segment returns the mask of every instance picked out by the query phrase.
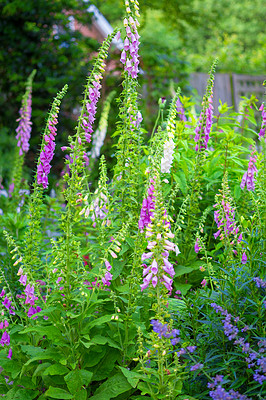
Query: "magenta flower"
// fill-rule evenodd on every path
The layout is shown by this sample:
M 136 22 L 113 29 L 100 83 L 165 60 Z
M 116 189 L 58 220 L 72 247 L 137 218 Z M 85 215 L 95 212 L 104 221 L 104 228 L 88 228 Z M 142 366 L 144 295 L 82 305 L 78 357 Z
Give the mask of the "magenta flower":
M 246 185 L 248 191 L 254 191 L 255 189 L 255 180 L 254 175 L 257 171 L 257 169 L 255 165 L 256 160 L 256 156 L 252 157 L 253 153 L 254 155 L 255 149 L 251 154 L 247 172 L 244 173 L 240 186 L 243 191 Z
M 153 180 L 151 180 L 151 184 L 149 188 L 148 189 L 148 197 L 143 199 L 142 208 L 141 207 L 140 217 L 138 225 L 141 232 L 143 232 L 144 228 L 148 226 L 148 225 L 151 221 L 151 217 L 153 216 L 154 208 L 154 191 Z M 149 246 L 148 249 L 150 248 Z
M 105 260 L 105 264 L 107 272 L 105 274 L 103 278 L 102 276 L 102 282 L 104 286 L 109 286 L 111 285 L 111 281 L 113 277 L 113 276 L 110 272 L 112 268 L 112 267 L 108 260 Z
M 21 275 L 19 281 L 23 286 L 25 286 L 27 281 L 27 275 Z
M 55 115 L 51 115 L 48 121 L 48 125 L 47 127 L 49 132 L 48 136 L 47 133 L 44 138 L 45 143 L 43 149 L 40 154 L 39 163 L 37 167 L 37 183 L 43 186 L 44 189 L 48 187 L 48 175 L 50 171 L 51 167 L 50 163 L 53 158 L 55 147 L 55 143 L 54 141 L 56 133 L 56 125 L 58 122 L 56 113 Z
M 176 105 L 177 114 L 180 116 L 180 120 L 185 122 L 186 120 L 187 122 L 187 118 L 186 118 L 184 109 L 182 104 L 179 98 L 177 98 Z
M 259 109 L 261 112 L 262 110 L 262 122 L 259 134 L 259 140 L 262 140 L 260 139 L 265 138 L 266 122 L 266 108 L 263 102 L 261 106 Z
M 139 57 L 138 53 L 139 47 L 139 35 L 137 31 L 136 24 L 132 17 L 130 17 L 129 24 L 126 18 L 124 21 L 126 28 L 126 33 L 127 35 L 124 41 L 124 47 L 121 56 L 120 60 L 124 65 L 124 69 L 128 74 L 130 76 L 134 79 L 136 79 L 138 75 L 139 71 L 138 67 L 139 63 Z
M 201 283 L 201 284 L 204 288 L 207 284 L 207 283 L 206 279 L 203 279 Z
M 57 129 L 56 125 L 58 122 L 57 118 L 59 111 L 59 107 L 61 100 L 65 94 L 67 90 L 68 85 L 65 85 L 61 92 L 59 92 L 53 102 L 48 118 L 45 130 L 44 132 L 42 146 L 37 168 L 37 183 L 43 186 L 44 189 L 48 187 L 48 175 L 50 171 L 51 167 L 50 163 L 53 158 L 55 147 L 54 139 L 55 139 Z
M 199 239 L 197 238 L 195 243 L 194 250 L 197 254 L 198 253 L 200 249 L 199 244 Z
M 93 132 L 93 127 L 92 127 L 95 120 L 95 116 L 97 108 L 97 104 L 100 97 L 100 89 L 101 87 L 100 80 L 102 77 L 101 75 L 97 75 L 95 74 L 93 78 L 94 78 L 92 85 L 88 90 L 88 98 L 86 104 L 86 109 L 83 115 L 82 116 L 81 125 L 85 139 L 89 144 L 91 141 L 91 135 Z
M 2 335 L 2 337 L 0 341 L 0 343 L 2 346 L 7 345 L 11 344 L 10 343 L 10 337 L 9 335 L 5 330 Z
M 19 111 L 20 117 L 16 120 L 20 122 L 16 129 L 16 133 L 17 145 L 19 148 L 19 156 L 23 155 L 23 152 L 27 153 L 29 149 L 29 141 L 32 128 L 31 129 L 32 121 L 31 123 L 32 101 L 32 80 L 34 76 L 36 71 L 33 71 L 28 80 L 28 84 L 27 89 L 22 101 L 22 106 Z
M 246 264 L 247 262 L 247 256 L 245 252 L 243 252 L 241 262 L 242 264 Z
M 12 349 L 10 348 L 8 353 L 7 358 L 11 359 L 12 357 Z

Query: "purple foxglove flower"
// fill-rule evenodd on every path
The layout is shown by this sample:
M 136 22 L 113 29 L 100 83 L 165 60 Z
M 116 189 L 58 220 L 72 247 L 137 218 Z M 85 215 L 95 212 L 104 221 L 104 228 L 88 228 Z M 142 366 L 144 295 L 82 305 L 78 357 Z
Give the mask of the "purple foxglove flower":
M 207 283 L 206 279 L 203 279 L 201 283 L 201 284 L 204 288 L 207 284 Z
M 25 286 L 27 281 L 27 275 L 21 275 L 19 281 L 23 286 Z
M 245 252 L 243 252 L 241 262 L 242 264 L 246 264 L 247 262 L 247 256 Z
M 143 260 L 148 259 L 152 257 L 153 256 L 153 252 L 148 252 L 150 253 L 143 253 L 141 257 L 141 261 L 145 261 Z
M 158 273 L 158 265 L 156 260 L 154 259 L 151 265 L 151 271 L 154 275 Z
M 152 284 L 154 288 L 155 288 L 158 282 L 158 277 L 157 276 L 153 276 L 152 280 Z
M 213 234 L 213 235 L 216 240 L 218 236 L 219 237 L 221 233 L 221 230 L 218 230 L 217 232 Z
M 111 263 L 110 265 L 109 260 L 108 262 L 106 259 L 105 264 L 107 271 L 110 271 L 112 268 Z
M 23 98 L 22 106 L 19 112 L 20 116 L 17 120 L 19 124 L 16 130 L 17 135 L 16 136 L 17 142 L 18 140 L 17 145 L 19 148 L 19 156 L 23 155 L 23 152 L 27 153 L 29 149 L 29 141 L 32 128 L 31 127 L 32 124 L 31 119 L 31 115 L 32 107 L 31 109 L 32 99 L 31 97 L 32 89 L 31 85 L 28 89 L 28 93 L 27 98 Z
M 198 241 L 198 238 L 197 238 L 195 243 L 194 250 L 197 254 L 198 253 L 200 249 Z
M 0 341 L 0 343 L 2 346 L 7 345 L 11 344 L 10 343 L 10 337 L 9 335 L 5 330 L 2 335 L 2 337 Z
M 12 357 L 12 349 L 10 348 L 8 353 L 7 358 L 11 359 Z
M 121 54 L 121 58 L 120 59 L 121 63 L 125 64 L 126 62 L 126 53 L 124 49 Z
M 244 173 L 240 186 L 243 191 L 246 185 L 248 191 L 254 191 L 255 189 L 255 180 L 254 175 L 257 171 L 257 169 L 255 165 L 256 160 L 256 156 L 252 157 L 253 153 L 254 154 L 254 150 L 251 154 L 247 172 Z
M 146 266 L 146 264 L 142 264 L 145 268 L 143 270 L 143 276 L 145 276 L 152 271 L 150 271 L 150 266 Z
M 163 280 L 162 282 L 169 291 L 170 292 L 172 291 L 172 287 L 173 279 L 170 279 L 169 277 L 164 274 L 162 276 Z
M 126 37 L 124 41 L 124 50 L 127 51 L 128 51 L 130 47 L 130 43 L 128 37 Z
M 259 110 L 262 111 L 262 121 L 261 128 L 259 134 L 259 140 L 262 140 L 260 139 L 265 138 L 266 124 L 266 106 L 265 108 L 264 103 L 262 103 L 261 108 L 260 106 Z
M 167 273 L 172 277 L 175 275 L 175 272 L 172 264 L 165 258 L 163 258 L 164 265 L 162 266 L 163 270 Z

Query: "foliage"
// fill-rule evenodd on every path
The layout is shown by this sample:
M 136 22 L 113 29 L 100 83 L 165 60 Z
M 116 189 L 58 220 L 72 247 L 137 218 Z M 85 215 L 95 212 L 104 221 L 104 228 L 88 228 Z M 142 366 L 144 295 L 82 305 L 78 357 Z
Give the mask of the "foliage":
M 89 160 L 100 136 L 92 134 L 109 48 L 116 30 L 104 41 L 86 82 L 75 133 L 69 137 L 62 149 L 65 155 L 65 166 L 63 175 L 48 195 L 48 178 L 55 150 L 59 111 L 67 85 L 55 97 L 48 112 L 31 192 L 25 192 L 26 185 L 20 168 L 14 168 L 14 191 L 1 189 L 0 203 L 1 251 L 0 269 L 1 273 L 0 365 L 3 370 L 0 376 L 0 393 L 7 399 L 138 400 L 142 398 L 181 400 L 234 398 L 260 400 L 265 399 L 265 242 L 265 141 L 264 120 L 261 130 L 254 117 L 256 98 L 244 99 L 240 113 L 233 112 L 226 104 L 220 104 L 218 116 L 214 117 L 212 110 L 212 94 L 216 61 L 212 65 L 200 114 L 196 115 L 194 105 L 178 88 L 170 102 L 160 97 L 158 114 L 150 138 L 145 138 L 139 102 L 138 70 L 138 1 L 125 1 L 127 17 L 121 32 L 124 41 L 122 83 L 122 92 L 118 99 L 119 113 L 115 137 L 115 166 L 110 175 L 103 154 L 99 163 L 99 178 L 94 188 L 90 183 L 96 159 Z M 110 96 L 102 116 L 99 129 L 106 128 Z M 23 164 L 21 152 L 16 151 L 14 166 Z M 27 81 L 26 94 L 30 91 Z

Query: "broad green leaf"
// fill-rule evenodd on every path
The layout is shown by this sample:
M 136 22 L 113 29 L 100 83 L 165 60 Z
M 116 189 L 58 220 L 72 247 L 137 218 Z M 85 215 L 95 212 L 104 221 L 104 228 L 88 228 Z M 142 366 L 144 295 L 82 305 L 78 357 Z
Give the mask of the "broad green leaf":
M 62 400 L 67 399 L 73 399 L 73 395 L 68 392 L 67 391 L 63 389 L 50 386 L 48 390 L 45 392 L 45 396 L 48 397 L 48 396 L 54 399 L 58 399 Z
M 5 395 L 5 399 L 8 400 L 31 400 L 35 398 L 39 393 L 39 391 L 35 391 L 27 389 L 23 389 L 13 388 Z
M 127 379 L 131 386 L 134 388 L 136 387 L 139 381 L 142 377 L 142 375 L 133 371 L 131 371 L 126 368 L 119 366 L 119 367 L 123 374 Z
M 59 329 L 52 325 L 48 326 L 44 326 L 36 325 L 35 326 L 29 327 L 20 332 L 22 333 L 21 334 L 33 332 L 39 333 L 41 336 L 45 336 L 49 339 L 54 341 L 55 342 L 60 342 L 64 341 L 63 338 L 63 337 Z
M 52 364 L 48 362 L 47 363 L 43 363 L 39 365 L 38 366 L 35 370 L 32 376 L 32 382 L 33 380 L 34 384 L 36 384 L 37 378 L 38 376 L 42 376 L 44 370 Z
M 82 381 L 82 385 L 88 386 L 88 385 L 91 381 L 93 374 L 93 372 L 82 369 L 82 370 L 79 371 L 79 372 L 81 376 Z
M 119 353 L 118 351 L 113 348 L 108 348 L 108 350 L 104 357 L 101 360 L 94 368 L 92 372 L 94 373 L 93 376 L 93 380 L 99 381 L 104 379 L 108 377 L 114 369 L 116 360 L 117 360 Z
M 180 290 L 183 296 L 187 293 L 192 286 L 191 284 L 185 284 L 177 282 L 174 282 L 175 290 Z
M 69 391 L 73 394 L 78 391 L 81 390 L 82 385 L 82 381 L 80 373 L 78 370 L 76 370 L 69 372 L 64 378 L 64 379 L 67 385 Z
M 112 398 L 116 397 L 121 394 L 127 392 L 132 388 L 122 373 L 115 375 L 108 379 L 97 389 L 94 396 L 90 397 L 90 400 L 109 400 Z
M 75 396 L 74 400 L 87 400 L 87 393 L 86 389 L 83 388 L 82 390 L 78 391 L 75 395 Z
M 64 375 L 68 373 L 69 371 L 70 370 L 66 367 L 60 364 L 54 364 L 50 366 L 43 372 L 43 375 Z
M 194 270 L 192 269 L 194 268 L 183 266 L 180 265 L 175 268 L 175 277 L 180 276 L 184 274 L 186 274 Z

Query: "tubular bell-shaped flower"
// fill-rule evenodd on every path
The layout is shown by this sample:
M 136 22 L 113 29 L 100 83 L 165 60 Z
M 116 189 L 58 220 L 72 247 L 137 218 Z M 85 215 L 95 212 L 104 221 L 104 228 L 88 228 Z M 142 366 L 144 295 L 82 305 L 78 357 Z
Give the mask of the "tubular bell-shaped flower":
M 239 231 L 239 227 L 235 219 L 235 210 L 233 206 L 233 201 L 231 197 L 227 179 L 227 174 L 225 174 L 222 185 L 222 189 L 219 194 L 216 194 L 215 199 L 215 203 L 213 207 L 215 208 L 214 215 L 214 219 L 217 225 L 218 231 L 214 235 L 215 239 L 220 238 L 231 250 L 233 254 L 237 255 L 238 251 L 234 247 L 240 248 L 241 243 L 243 239 L 243 234 Z M 241 260 L 243 264 L 247 261 L 245 252 L 244 252 Z
M 178 91 L 174 97 L 171 104 L 168 117 L 166 129 L 167 134 L 166 139 L 164 143 L 164 151 L 163 156 L 161 160 L 161 172 L 164 173 L 169 173 L 172 164 L 175 144 L 173 140 L 174 138 L 176 122 L 176 116 L 177 112 L 176 103 L 178 99 L 179 91 Z
M 255 150 L 253 150 L 251 154 L 248 166 L 248 170 L 244 173 L 240 186 L 243 191 L 246 185 L 248 191 L 254 191 L 255 189 L 255 178 L 254 176 L 257 171 L 257 169 L 255 165 L 255 163 L 257 159 L 256 155 L 252 156 L 255 152 Z
M 213 106 L 212 103 L 213 96 L 214 74 L 217 64 L 217 60 L 215 60 L 211 68 L 208 82 L 205 95 L 204 94 L 202 105 L 202 110 L 199 118 L 198 123 L 195 129 L 195 135 L 194 140 L 196 144 L 195 150 L 198 151 L 202 150 L 207 149 L 209 139 L 212 125 Z
M 137 16 L 139 16 L 138 9 L 137 11 L 135 7 L 135 14 L 131 10 L 129 6 L 127 9 L 130 18 L 124 18 L 124 25 L 126 29 L 126 37 L 124 41 L 124 48 L 121 54 L 120 62 L 124 65 L 124 69 L 126 73 L 134 79 L 138 78 L 139 68 L 138 70 L 139 62 L 139 57 L 138 53 L 139 47 L 139 39 L 140 37 L 137 30 L 138 23 Z M 135 0 L 133 3 L 137 3 Z
M 29 142 L 31 131 L 31 126 L 32 124 L 31 119 L 31 115 L 32 107 L 31 109 L 32 99 L 32 82 L 34 77 L 36 73 L 36 70 L 33 70 L 28 79 L 26 85 L 26 91 L 23 97 L 22 102 L 22 106 L 19 111 L 20 117 L 16 120 L 20 122 L 16 129 L 16 133 L 17 145 L 19 148 L 19 154 L 20 156 L 29 151 Z
M 48 187 L 48 175 L 50 171 L 51 167 L 50 163 L 53 158 L 55 147 L 55 142 L 54 142 L 57 130 L 56 125 L 58 122 L 57 117 L 59 112 L 59 108 L 61 101 L 67 90 L 68 86 L 66 84 L 60 93 L 58 93 L 52 104 L 51 110 L 49 114 L 46 126 L 44 131 L 42 145 L 37 168 L 37 183 L 43 186 L 44 189 Z
M 145 262 L 143 265 L 143 282 L 141 285 L 141 292 L 151 284 L 154 288 L 159 284 L 164 285 L 171 294 L 173 278 L 175 274 L 173 266 L 168 259 L 169 255 L 169 251 L 176 251 L 176 245 L 168 239 L 173 237 L 169 220 L 166 211 L 162 205 L 161 196 L 159 190 L 159 179 L 157 175 L 154 178 L 149 180 L 152 185 L 152 197 L 151 201 L 153 205 L 152 209 L 149 209 L 150 213 L 140 219 L 141 224 L 139 223 L 142 232 L 145 225 L 146 229 L 146 236 L 148 239 L 147 249 L 152 250 L 152 251 L 143 254 L 141 259 Z M 151 192 L 151 187 L 149 187 L 149 191 Z M 143 213 L 143 206 L 142 208 L 142 215 Z
M 262 103 L 260 108 L 259 109 L 262 113 L 262 122 L 259 134 L 259 140 L 263 139 L 264 137 L 265 139 L 266 122 L 266 108 L 264 103 Z

